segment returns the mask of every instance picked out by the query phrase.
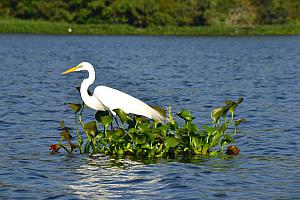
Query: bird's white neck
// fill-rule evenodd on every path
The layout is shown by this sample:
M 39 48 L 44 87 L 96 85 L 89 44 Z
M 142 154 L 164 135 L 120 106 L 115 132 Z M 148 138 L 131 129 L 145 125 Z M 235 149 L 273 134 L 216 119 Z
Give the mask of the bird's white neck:
M 89 74 L 89 77 L 86 79 L 84 79 L 81 85 L 80 90 L 81 96 L 85 104 L 89 107 L 96 110 L 99 110 L 101 106 L 97 100 L 94 96 L 90 96 L 88 93 L 88 89 L 91 84 L 95 81 L 95 72 L 93 68 L 88 70 Z
M 88 70 L 89 76 L 88 78 L 84 79 L 81 85 L 81 89 L 80 90 L 81 94 L 82 94 L 86 93 L 88 96 L 88 91 L 87 93 L 88 88 L 95 80 L 95 72 L 93 68 Z

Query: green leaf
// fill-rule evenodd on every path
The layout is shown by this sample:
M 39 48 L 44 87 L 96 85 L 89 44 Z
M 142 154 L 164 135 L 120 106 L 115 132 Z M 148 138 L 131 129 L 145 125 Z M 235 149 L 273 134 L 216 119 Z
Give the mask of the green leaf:
M 202 126 L 207 132 L 209 134 L 213 133 L 216 129 L 217 128 L 213 128 L 208 126 L 204 124 Z
M 107 111 L 100 111 L 100 110 L 95 113 L 95 118 L 98 122 L 102 122 L 101 119 L 101 117 L 110 115 L 111 114 Z
M 61 135 L 66 141 L 70 142 L 70 138 L 71 138 L 70 132 L 65 130 L 66 131 L 62 131 L 61 134 Z
M 145 137 L 147 136 L 141 135 L 137 134 L 139 135 L 137 135 L 134 137 L 136 145 L 137 144 L 145 144 L 147 138 Z
M 240 97 L 237 101 L 237 104 L 241 104 L 243 102 L 244 98 Z
M 225 100 L 225 104 L 228 106 L 231 106 L 236 103 L 232 100 Z
M 100 143 L 100 144 L 104 145 L 106 147 L 107 146 L 109 142 L 107 138 L 103 138 L 99 141 Z
M 183 109 L 178 113 L 177 114 L 177 115 L 186 121 L 192 121 L 194 119 L 194 115 L 193 117 L 192 115 L 187 109 Z
M 120 137 L 121 139 L 125 134 L 125 133 L 124 129 L 120 128 L 119 128 L 115 130 L 111 130 L 107 132 L 109 138 L 110 137 L 113 141 L 118 142 L 120 141 Z
M 184 125 L 183 128 L 184 128 L 191 132 L 197 133 L 199 130 L 198 126 L 195 124 L 188 123 Z
M 124 155 L 124 150 L 121 148 L 119 148 L 116 153 L 119 155 Z
M 173 121 L 175 122 L 171 124 L 170 129 L 174 131 L 176 131 L 178 129 L 178 125 L 177 122 Z
M 233 105 L 229 108 L 229 112 L 232 113 L 234 112 L 238 105 L 239 104 L 235 104 Z
M 109 113 L 111 112 L 105 111 L 97 111 L 95 114 L 95 119 L 98 121 L 103 123 L 103 124 L 106 128 L 111 124 L 113 120 L 113 116 Z
M 149 123 L 140 123 L 137 128 L 143 133 L 143 132 L 151 130 L 150 129 L 151 124 Z
M 217 150 L 216 152 L 215 150 L 210 152 L 209 153 L 210 156 L 214 156 L 219 154 Z
M 73 109 L 74 112 L 77 113 L 79 112 L 82 106 L 81 104 L 68 103 L 68 106 Z
M 187 134 L 187 130 L 184 128 L 178 128 L 176 131 L 176 135 L 179 135 L 177 136 L 182 137 Z
M 223 123 L 219 129 L 221 133 L 222 131 L 224 133 L 227 129 L 227 124 L 225 123 Z
M 157 128 L 161 131 L 162 136 L 166 137 L 166 134 L 167 136 L 169 126 L 166 124 L 164 124 L 161 126 Z
M 115 112 L 120 119 L 122 123 L 123 124 L 127 122 L 128 120 L 132 120 L 131 119 L 122 109 L 114 109 L 113 111 Z
M 65 127 L 65 125 L 64 120 L 61 120 L 60 122 L 60 126 L 63 130 Z
M 161 134 L 162 132 L 161 127 L 157 128 L 155 128 L 151 129 L 153 135 L 154 134 Z
M 224 106 L 223 109 L 222 117 L 224 118 L 224 116 L 225 118 L 230 108 L 230 106 Z
M 146 117 L 139 115 L 135 115 L 135 117 L 134 117 L 137 124 L 144 122 L 149 123 L 148 119 Z
M 172 125 L 175 123 L 176 123 L 173 118 L 171 111 L 171 107 L 169 105 L 168 110 L 168 116 L 169 120 Z
M 203 130 L 201 131 L 200 131 L 199 135 L 202 136 L 206 135 L 205 134 L 205 131 Z
M 224 111 L 224 107 L 222 107 L 214 109 L 211 113 L 211 117 L 215 123 L 216 122 L 217 122 L 221 116 L 222 116 Z
M 167 147 L 168 149 L 174 147 L 176 147 L 179 143 L 178 139 L 174 137 L 166 137 L 165 142 L 166 149 Z
M 197 137 L 192 137 L 192 141 L 191 139 L 192 143 L 192 146 L 193 144 L 194 148 L 198 148 L 196 149 L 201 148 L 202 144 L 202 142 L 201 138 Z
M 137 129 L 133 128 L 131 128 L 127 130 L 128 135 L 131 137 L 132 140 L 133 136 L 133 135 L 137 134 L 138 130 L 137 132 Z
M 237 119 L 235 122 L 235 127 L 238 127 L 239 124 L 246 121 L 246 119 L 242 118 L 241 119 Z
M 205 155 L 206 155 L 208 150 L 209 150 L 209 144 L 207 143 L 205 143 L 202 148 L 202 154 Z
M 120 137 L 124 136 L 126 132 L 125 131 L 124 129 L 120 128 L 119 128 L 115 130 L 115 134 L 119 136 Z
M 144 144 L 140 147 L 143 149 L 150 149 L 150 145 L 147 143 L 148 144 Z
M 95 136 L 97 131 L 97 129 L 96 122 L 94 121 L 90 121 L 92 122 L 89 122 L 84 125 L 84 129 L 86 129 L 91 135 Z
M 142 133 L 147 137 L 148 141 L 150 141 L 152 144 L 154 142 L 155 138 L 157 135 L 158 134 L 154 135 L 151 130 L 149 130 Z
M 226 142 L 228 145 L 228 143 L 232 143 L 235 142 L 231 135 L 227 134 L 226 134 L 222 140 L 222 142 Z
M 93 139 L 96 141 L 98 141 L 102 139 L 103 137 L 103 135 L 101 131 L 100 134 L 99 134 Z
M 212 138 L 209 143 L 209 148 L 211 148 L 215 146 L 219 143 L 219 139 L 221 138 L 222 134 L 222 132 L 221 131 L 217 131 L 216 133 Z

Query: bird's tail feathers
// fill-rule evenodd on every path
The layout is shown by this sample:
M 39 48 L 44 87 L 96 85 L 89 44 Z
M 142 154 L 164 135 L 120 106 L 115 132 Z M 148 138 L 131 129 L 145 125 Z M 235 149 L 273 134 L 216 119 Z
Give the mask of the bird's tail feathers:
M 149 117 L 160 122 L 163 122 L 166 117 L 165 116 L 164 110 L 162 108 L 155 106 L 151 106 L 149 107 L 151 110 L 150 109 L 151 117 Z

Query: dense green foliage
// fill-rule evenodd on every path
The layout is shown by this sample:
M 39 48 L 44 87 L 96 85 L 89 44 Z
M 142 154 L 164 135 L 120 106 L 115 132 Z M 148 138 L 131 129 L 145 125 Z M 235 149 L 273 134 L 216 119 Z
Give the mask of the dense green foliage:
M 13 33 L 48 34 L 79 34 L 84 35 L 88 34 L 99 35 L 166 35 L 189 36 L 233 35 L 283 35 L 300 34 L 300 25 L 291 24 L 277 25 L 261 25 L 253 27 L 231 26 L 183 26 L 185 27 L 171 26 L 164 27 L 158 26 L 153 26 L 145 28 L 134 27 L 126 24 L 121 24 L 111 25 L 105 24 L 101 25 L 93 24 L 73 24 L 62 22 L 37 21 L 33 20 L 5 19 L 0 20 L 0 33 Z
M 210 25 L 243 26 L 249 27 L 250 26 L 266 24 L 279 24 L 298 23 L 300 19 L 300 0 L 54 0 L 50 1 L 34 0 L 0 0 L 0 18 L 12 18 L 41 20 L 82 24 L 128 24 L 137 27 L 162 26 L 197 26 Z
M 211 116 L 212 121 L 210 125 L 203 125 L 200 127 L 193 123 L 194 117 L 188 110 L 183 109 L 176 115 L 184 121 L 176 122 L 171 112 L 171 108 L 169 108 L 167 113 L 162 109 L 158 107 L 153 107 L 165 116 L 166 120 L 160 123 L 141 116 L 133 115 L 128 115 L 120 109 L 115 109 L 116 117 L 110 113 L 105 111 L 98 111 L 95 113 L 94 120 L 89 122 L 84 123 L 82 116 L 85 104 L 67 104 L 73 109 L 75 116 L 75 131 L 77 143 L 73 142 L 70 129 L 66 127 L 63 121 L 61 123 L 61 138 L 58 144 L 51 145 L 50 149 L 55 153 L 61 148 L 65 149 L 68 153 L 72 153 L 76 148 L 81 153 L 101 153 L 106 155 L 143 157 L 153 158 L 157 157 L 164 158 L 174 158 L 180 155 L 186 155 L 190 156 L 199 155 L 220 155 L 224 154 L 224 148 L 229 144 L 234 142 L 233 138 L 237 132 L 237 128 L 241 122 L 246 121 L 243 119 L 234 120 L 234 113 L 239 104 L 243 102 L 243 98 L 239 98 L 236 102 L 231 100 L 225 101 L 225 105 L 212 111 Z

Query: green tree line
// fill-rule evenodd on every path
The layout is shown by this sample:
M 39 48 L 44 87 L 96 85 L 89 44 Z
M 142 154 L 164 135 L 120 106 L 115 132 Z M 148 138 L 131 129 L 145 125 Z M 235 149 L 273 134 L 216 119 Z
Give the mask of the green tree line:
M 53 0 L 49 1 L 39 0 L 0 0 L 0 18 L 14 18 L 36 20 L 41 20 L 65 22 L 81 24 L 128 24 L 137 27 L 162 26 L 207 26 L 216 25 L 239 26 L 251 26 L 269 24 L 281 24 L 296 23 L 300 22 L 300 0 Z

